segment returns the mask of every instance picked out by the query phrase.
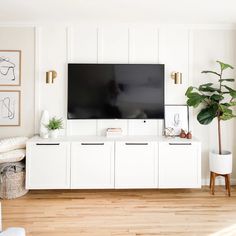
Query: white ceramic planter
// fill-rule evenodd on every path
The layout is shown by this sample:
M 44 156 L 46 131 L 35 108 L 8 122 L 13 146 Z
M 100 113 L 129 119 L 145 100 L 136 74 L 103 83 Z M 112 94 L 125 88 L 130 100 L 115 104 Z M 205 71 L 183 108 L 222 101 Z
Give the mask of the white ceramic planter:
M 209 163 L 210 171 L 215 173 L 222 174 L 228 174 L 232 173 L 232 153 L 228 151 L 223 151 L 221 155 L 214 151 L 211 151 L 209 157 Z
M 49 135 L 50 133 L 50 138 L 56 139 L 57 137 L 58 139 L 59 130 L 58 129 L 56 130 L 50 130 Z

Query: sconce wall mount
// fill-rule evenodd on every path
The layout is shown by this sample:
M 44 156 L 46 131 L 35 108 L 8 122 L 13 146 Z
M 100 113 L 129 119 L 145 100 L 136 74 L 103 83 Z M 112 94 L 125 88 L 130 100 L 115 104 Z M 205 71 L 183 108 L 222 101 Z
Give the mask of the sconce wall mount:
M 182 73 L 180 72 L 173 72 L 171 73 L 171 77 L 174 81 L 174 84 L 182 84 Z
M 57 76 L 57 72 L 53 70 L 49 71 L 47 71 L 46 74 L 46 82 L 47 84 L 54 83 L 54 81 Z

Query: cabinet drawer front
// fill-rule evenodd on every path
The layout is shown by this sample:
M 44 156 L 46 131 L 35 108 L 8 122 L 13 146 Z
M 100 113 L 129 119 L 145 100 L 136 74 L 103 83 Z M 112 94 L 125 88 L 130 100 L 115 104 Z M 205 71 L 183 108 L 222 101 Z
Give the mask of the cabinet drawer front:
M 72 157 L 71 162 L 72 162 L 71 169 L 71 184 L 72 188 L 82 188 L 80 189 L 87 188 L 114 188 L 114 142 L 73 142 L 71 152 Z
M 160 142 L 159 145 L 159 187 L 162 188 L 191 188 L 191 187 L 195 188 L 200 186 L 200 149 L 198 143 L 188 143 Z
M 26 182 L 28 187 L 31 189 L 58 189 L 62 188 L 62 189 L 70 187 L 70 143 L 32 143 L 27 145 L 27 156 L 26 161 L 27 169 L 27 178 Z
M 157 175 L 158 177 L 157 170 L 157 143 L 153 142 L 116 142 L 115 163 L 115 188 L 153 188 L 157 187 Z

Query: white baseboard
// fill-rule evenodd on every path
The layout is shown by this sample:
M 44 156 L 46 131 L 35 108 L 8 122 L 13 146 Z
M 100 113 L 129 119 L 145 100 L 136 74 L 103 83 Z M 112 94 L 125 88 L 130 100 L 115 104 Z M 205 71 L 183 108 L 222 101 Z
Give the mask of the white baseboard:
M 215 185 L 225 185 L 225 181 L 223 177 L 217 177 L 215 181 Z M 202 179 L 202 186 L 207 185 L 209 185 L 210 181 L 210 179 L 208 178 L 206 179 Z M 231 185 L 236 185 L 236 179 L 231 179 Z

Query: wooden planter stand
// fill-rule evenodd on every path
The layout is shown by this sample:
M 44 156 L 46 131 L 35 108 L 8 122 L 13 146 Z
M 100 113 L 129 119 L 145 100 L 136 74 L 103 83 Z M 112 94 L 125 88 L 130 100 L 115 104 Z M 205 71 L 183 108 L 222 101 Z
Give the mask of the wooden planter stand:
M 210 188 L 212 195 L 214 195 L 215 187 L 215 178 L 219 176 L 221 176 L 225 178 L 225 187 L 229 197 L 231 196 L 230 183 L 230 174 L 220 174 L 212 172 L 210 172 Z

